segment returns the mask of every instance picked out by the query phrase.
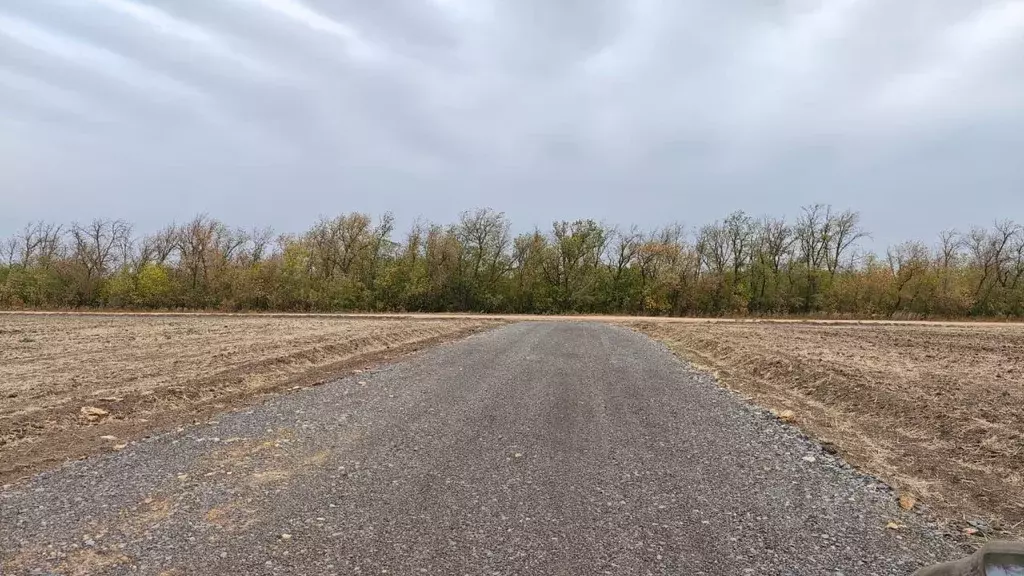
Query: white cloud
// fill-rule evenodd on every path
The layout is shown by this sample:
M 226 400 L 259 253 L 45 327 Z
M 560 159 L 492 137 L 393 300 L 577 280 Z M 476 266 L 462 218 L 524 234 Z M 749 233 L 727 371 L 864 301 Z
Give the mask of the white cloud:
M 1012 0 L 1005 2 L 1000 2 L 980 9 L 968 20 L 954 25 L 948 37 L 948 43 L 954 51 L 971 56 L 983 55 L 987 50 L 1003 48 L 1008 44 L 1020 44 L 1024 39 L 1024 0 Z
M 953 121 L 958 123 L 1001 115 L 1009 111 L 1024 112 L 1024 84 L 1020 80 L 1021 59 L 1020 52 L 1024 45 L 1024 1 L 1000 2 L 978 9 L 969 19 L 955 23 L 939 36 L 939 42 L 934 46 L 932 59 L 923 65 L 895 77 L 881 87 L 869 102 L 867 113 L 886 118 L 890 129 L 910 125 L 933 128 L 938 123 Z
M 581 67 L 584 72 L 606 80 L 614 81 L 615 77 L 622 78 L 635 74 L 637 67 L 657 60 L 657 55 L 654 51 L 664 32 L 663 26 L 664 4 L 659 0 L 637 0 L 631 4 L 627 13 L 620 24 L 621 29 L 614 41 L 602 47 L 583 61 Z
M 206 97 L 199 89 L 148 69 L 143 65 L 112 51 L 47 30 L 24 20 L 0 14 L 0 33 L 26 46 L 76 65 L 84 67 L 111 80 L 128 85 L 146 93 L 149 99 L 162 102 L 176 102 L 186 100 L 193 105 L 200 104 Z
M 373 61 L 384 57 L 383 50 L 367 41 L 358 30 L 348 24 L 336 21 L 308 7 L 297 0 L 251 0 L 263 7 L 303 25 L 313 30 L 331 35 L 344 41 L 350 55 L 360 61 Z
M 491 20 L 495 15 L 494 0 L 429 0 L 427 1 L 451 19 L 462 24 L 474 23 L 479 24 Z
M 151 27 L 158 32 L 193 45 L 215 56 L 240 65 L 248 72 L 266 75 L 276 75 L 275 71 L 268 65 L 241 52 L 234 48 L 222 37 L 194 24 L 177 18 L 155 7 L 128 0 L 92 0 L 90 1 L 112 11 L 132 18 Z M 74 6 L 84 8 L 89 5 L 75 0 Z
M 25 75 L 19 74 L 10 70 L 0 69 L 0 86 L 4 86 L 8 90 L 19 93 L 26 102 L 40 103 L 46 106 L 64 113 L 94 121 L 102 121 L 109 120 L 111 116 L 108 111 L 102 109 L 94 102 L 88 100 L 76 92 L 67 90 Z

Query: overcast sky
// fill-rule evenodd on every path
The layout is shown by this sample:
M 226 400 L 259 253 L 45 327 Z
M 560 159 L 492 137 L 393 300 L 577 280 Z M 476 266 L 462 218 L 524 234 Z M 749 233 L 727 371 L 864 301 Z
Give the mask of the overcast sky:
M 1024 0 L 81 0 L 4 0 L 0 5 L 0 236 L 35 218 L 65 222 L 101 216 L 131 219 L 142 232 L 204 211 L 236 225 L 270 224 L 280 231 L 302 231 L 320 214 L 393 211 L 402 227 L 417 217 L 449 223 L 463 209 L 487 206 L 506 212 L 520 229 L 578 217 L 651 226 L 676 221 L 694 225 L 723 217 L 733 210 L 795 216 L 802 204 L 821 202 L 860 210 L 876 243 L 933 236 L 943 228 L 989 223 L 998 216 L 1024 221 Z

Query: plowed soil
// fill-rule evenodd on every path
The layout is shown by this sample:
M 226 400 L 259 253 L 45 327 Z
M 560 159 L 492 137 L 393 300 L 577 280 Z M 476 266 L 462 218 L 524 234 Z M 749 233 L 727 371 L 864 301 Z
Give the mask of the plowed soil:
M 1024 533 L 1024 327 L 1017 325 L 841 325 L 760 323 L 725 324 L 643 323 L 634 324 L 639 330 L 670 345 L 678 354 L 715 373 L 723 384 L 776 411 L 792 410 L 796 424 L 831 446 L 854 465 L 883 478 L 930 507 L 961 530 L 978 531 L 977 536 Z
M 470 319 L 302 318 L 246 316 L 12 315 L 0 315 L 0 480 L 11 480 L 63 461 L 103 450 L 115 450 L 131 439 L 155 430 L 187 423 L 236 406 L 245 405 L 266 394 L 314 385 L 355 369 L 499 324 L 494 320 Z M 91 421 L 83 414 L 82 408 L 97 408 Z

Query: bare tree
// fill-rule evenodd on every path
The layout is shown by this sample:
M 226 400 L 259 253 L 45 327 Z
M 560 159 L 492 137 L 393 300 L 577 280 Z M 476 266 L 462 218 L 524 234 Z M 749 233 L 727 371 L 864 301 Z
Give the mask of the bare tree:
M 543 269 L 550 283 L 558 289 L 560 306 L 563 311 L 573 310 L 589 297 L 596 280 L 595 274 L 588 273 L 598 267 L 605 249 L 608 234 L 605 228 L 593 220 L 580 220 L 572 222 L 557 222 L 553 224 L 551 244 L 554 250 L 551 257 L 545 260 Z
M 336 246 L 338 242 L 337 226 L 333 220 L 321 217 L 304 236 L 304 241 L 309 247 L 311 273 L 324 281 L 331 280 L 338 265 L 338 258 Z
M 701 252 L 703 262 L 707 265 L 709 271 L 722 278 L 730 265 L 732 253 L 730 249 L 728 236 L 723 226 L 717 222 L 701 228 L 698 234 L 697 244 Z
M 702 273 L 705 269 L 710 268 L 710 264 L 707 259 L 708 245 L 709 243 L 707 227 L 703 227 L 694 233 L 693 249 L 695 256 L 693 260 L 693 277 L 695 282 L 701 281 Z
M 456 236 L 465 249 L 467 260 L 467 275 L 475 290 L 485 290 L 492 286 L 507 269 L 507 265 L 504 261 L 511 240 L 510 231 L 510 224 L 504 214 L 488 209 L 480 209 L 473 212 L 463 212 L 455 229 Z
M 129 231 L 121 237 L 115 247 L 115 267 L 119 269 L 133 271 L 138 269 L 137 265 L 140 261 L 139 252 L 137 249 L 138 243 L 136 239 L 132 234 L 132 227 L 129 223 Z
M 16 262 L 16 256 L 18 252 L 18 246 L 17 239 L 13 236 L 6 239 L 2 242 L 0 242 L 0 255 L 6 263 L 6 267 L 13 267 Z
M 63 247 L 62 242 L 64 231 L 63 227 L 56 224 L 39 221 L 27 224 L 20 233 L 16 241 L 18 245 L 19 261 L 22 266 L 39 266 L 43 268 L 49 268 L 57 257 L 61 254 Z
M 633 226 L 626 232 L 616 229 L 612 231 L 613 241 L 609 242 L 609 265 L 612 269 L 612 281 L 614 286 L 615 306 L 620 309 L 624 307 L 628 296 L 623 286 L 624 276 L 626 272 L 635 262 L 642 239 L 642 234 L 637 226 Z
M 776 219 L 765 217 L 761 224 L 758 239 L 757 251 L 761 263 L 769 268 L 773 273 L 778 274 L 784 261 L 790 254 L 797 239 L 791 228 L 784 219 Z
M 353 268 L 360 259 L 366 256 L 371 246 L 373 236 L 372 221 L 369 215 L 358 213 L 355 213 L 340 217 L 334 220 L 338 269 L 344 276 L 353 272 Z
M 64 230 L 63 226 L 51 223 L 41 225 L 40 241 L 37 251 L 38 256 L 36 261 L 45 268 L 48 268 L 66 253 L 64 241 Z
M 248 232 L 240 228 L 230 228 L 224 225 L 214 226 L 213 235 L 213 248 L 212 255 L 216 257 L 217 263 L 221 266 L 234 263 L 248 262 L 247 250 L 250 240 Z
M 370 261 L 375 245 L 375 234 L 371 219 L 367 214 L 352 213 L 329 219 L 321 218 L 303 238 L 310 250 L 312 267 L 318 277 L 323 281 L 329 281 L 337 275 L 348 276 L 357 272 L 357 265 Z
M 253 265 L 258 264 L 262 262 L 268 254 L 268 252 L 271 248 L 272 239 L 274 238 L 274 230 L 270 227 L 263 227 L 261 228 L 254 228 L 250 234 L 250 238 L 252 243 L 250 255 L 250 260 Z
M 1005 286 L 1008 275 L 1007 265 L 1009 258 L 1008 249 L 1011 245 L 1013 240 L 1020 234 L 1020 226 L 1010 221 L 997 222 L 992 231 L 976 227 L 971 230 L 966 239 L 966 244 L 974 265 L 980 272 L 978 282 L 974 290 L 976 304 L 984 308 L 994 285 L 1001 285 Z
M 526 311 L 531 309 L 535 303 L 536 287 L 543 282 L 545 261 L 549 250 L 548 239 L 536 228 L 533 232 L 521 234 L 514 239 L 511 254 L 512 270 L 515 287 L 515 301 L 516 311 Z
M 380 219 L 372 231 L 372 238 L 369 250 L 369 262 L 364 272 L 364 281 L 371 294 L 376 290 L 377 278 L 383 261 L 397 250 L 397 244 L 390 239 L 394 229 L 394 215 L 388 211 Z
M 450 291 L 453 279 L 457 278 L 459 265 L 462 258 L 462 248 L 455 236 L 450 231 L 439 225 L 434 224 L 430 226 L 427 232 L 425 242 L 424 257 L 429 289 L 436 305 L 451 306 Z
M 1016 290 L 1021 283 L 1022 278 L 1024 278 L 1024 233 L 1018 233 L 1014 239 L 1010 250 L 1011 254 L 1009 270 L 1008 274 L 1011 280 L 1008 287 L 1012 290 Z
M 742 211 L 737 211 L 732 214 L 723 222 L 722 229 L 728 253 L 728 259 L 731 263 L 733 276 L 733 282 L 739 283 L 741 273 L 747 266 L 753 250 L 753 239 L 756 233 L 756 222 Z
M 33 264 L 37 249 L 41 241 L 40 236 L 41 236 L 39 228 L 43 223 L 29 223 L 24 227 L 16 241 L 20 253 L 19 260 L 22 266 L 28 267 Z
M 826 213 L 827 220 L 825 225 L 827 252 L 826 265 L 831 276 L 834 277 L 843 260 L 843 256 L 860 240 L 868 236 L 861 226 L 859 213 L 847 210 L 837 215 L 832 215 L 829 209 Z
M 87 224 L 73 223 L 69 231 L 73 244 L 72 257 L 84 272 L 85 290 L 91 291 L 93 282 L 107 273 L 115 262 L 120 254 L 131 241 L 131 225 L 121 220 L 112 220 L 96 219 Z
M 180 231 L 177 225 L 171 224 L 153 235 L 146 238 L 143 242 L 147 247 L 147 251 L 151 253 L 152 260 L 158 265 L 163 265 L 169 263 L 179 248 L 180 242 L 179 233 Z
M 781 218 L 764 217 L 759 224 L 754 241 L 754 256 L 757 261 L 760 281 L 757 285 L 757 293 L 755 297 L 758 306 L 763 308 L 770 305 L 765 301 L 769 280 L 778 282 L 783 264 L 790 257 L 795 243 L 797 239 L 791 227 Z
M 614 276 L 616 280 L 620 279 L 624 272 L 634 261 L 636 257 L 639 245 L 642 239 L 642 234 L 637 226 L 633 225 L 628 231 L 622 231 L 616 228 L 612 232 L 613 241 L 609 243 L 610 251 L 609 263 L 615 269 Z
M 997 247 L 995 256 L 997 280 L 1002 287 L 1007 287 L 1012 274 L 1013 248 L 1022 233 L 1022 227 L 1011 220 L 1003 220 L 995 223 L 994 238 Z
M 954 229 L 948 229 L 941 232 L 938 249 L 938 257 L 940 266 L 944 270 L 948 270 L 960 256 L 960 252 L 963 248 L 965 244 L 964 239 L 958 231 Z
M 995 250 L 993 248 L 988 230 L 978 227 L 973 227 L 965 239 L 965 243 L 975 266 L 981 273 L 974 291 L 975 299 L 979 295 L 992 273 L 996 266 Z
M 176 232 L 176 247 L 179 257 L 179 262 L 186 272 L 190 288 L 194 291 L 207 284 L 208 280 L 208 273 L 216 248 L 216 240 L 219 229 L 224 226 L 218 221 L 204 214 L 200 214 L 187 223 L 179 226 Z
M 867 235 L 860 226 L 858 213 L 849 210 L 837 215 L 832 212 L 831 206 L 817 204 L 804 207 L 795 229 L 800 258 L 806 273 L 806 288 L 804 296 L 804 311 L 811 311 L 813 300 L 819 289 L 818 282 L 818 271 L 826 270 L 831 278 L 835 276 L 845 255 L 858 241 Z
M 414 264 L 418 261 L 422 254 L 424 246 L 424 239 L 428 225 L 418 218 L 413 224 L 410 230 L 406 235 L 406 238 L 402 252 L 403 257 L 408 261 L 410 265 Z
M 924 275 L 928 267 L 928 248 L 920 242 L 906 242 L 887 249 L 887 259 L 894 282 L 894 287 L 896 298 L 889 315 L 892 315 L 899 311 L 903 302 L 905 288 L 914 280 Z M 916 290 L 912 293 L 908 306 L 912 306 L 918 294 Z
M 672 224 L 643 236 L 636 255 L 636 267 L 639 272 L 641 313 L 648 313 L 648 294 L 659 285 L 665 286 L 666 282 L 674 271 L 680 274 L 671 280 L 681 283 L 685 281 L 685 276 L 689 263 L 684 261 L 683 254 L 685 243 L 685 228 L 680 224 Z M 674 304 L 672 290 L 669 290 L 669 304 Z M 677 299 L 679 294 L 674 295 Z
M 831 221 L 830 208 L 820 204 L 804 207 L 801 215 L 798 219 L 795 230 L 801 260 L 808 272 L 816 271 L 821 269 L 828 253 Z

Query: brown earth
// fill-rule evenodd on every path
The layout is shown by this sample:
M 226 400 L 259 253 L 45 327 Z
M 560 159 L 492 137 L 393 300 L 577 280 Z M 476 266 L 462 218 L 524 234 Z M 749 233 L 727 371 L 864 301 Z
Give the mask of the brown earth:
M 703 324 L 639 322 L 633 327 L 668 344 L 680 355 L 716 373 L 722 383 L 761 404 L 790 419 L 860 468 L 887 480 L 905 494 L 904 505 L 920 501 L 959 529 L 985 536 L 1024 533 L 1024 328 L 1020 325 L 841 325 L 773 323 L 717 323 Z
M 413 319 L 263 316 L 49 315 L 3 314 L 0 318 L 0 480 L 11 480 L 97 451 L 112 450 L 144 434 L 198 420 L 224 410 L 249 403 L 263 395 L 289 389 L 314 385 L 356 369 L 499 324 L 497 320 L 469 319 Z
M 0 313 L 0 481 L 10 481 L 66 460 L 114 448 L 144 434 L 208 418 L 221 411 L 250 404 L 266 394 L 312 385 L 416 349 L 509 321 L 532 319 L 602 321 L 629 325 L 669 344 L 682 356 L 718 374 L 725 385 L 778 412 L 793 410 L 797 424 L 865 471 L 877 474 L 963 529 L 967 520 L 983 519 L 988 526 L 1014 534 L 1024 533 L 1024 326 L 1017 324 L 939 323 L 766 322 L 606 317 L 544 317 L 457 315 L 325 315 Z M 91 421 L 80 411 L 83 407 L 100 408 Z

